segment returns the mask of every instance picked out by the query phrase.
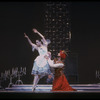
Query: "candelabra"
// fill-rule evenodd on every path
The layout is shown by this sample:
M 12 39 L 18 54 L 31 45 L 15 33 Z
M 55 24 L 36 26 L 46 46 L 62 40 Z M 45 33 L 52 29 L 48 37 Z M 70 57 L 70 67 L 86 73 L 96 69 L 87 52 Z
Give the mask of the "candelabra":
M 8 77 L 9 79 L 10 74 L 10 70 L 7 71 L 6 70 L 4 74 L 2 71 L 0 79 L 0 87 L 2 90 L 3 86 L 2 88 L 1 83 L 7 80 Z
M 0 89 L 4 88 L 1 86 L 1 84 L 2 80 L 0 76 Z
M 26 67 L 22 68 L 22 66 L 19 71 L 17 66 L 16 68 L 12 68 L 12 73 L 10 73 L 10 70 L 5 70 L 5 72 L 3 73 L 1 73 L 0 82 L 0 88 L 2 88 L 1 83 L 3 81 L 7 81 L 5 80 L 10 79 L 10 81 L 8 85 L 8 87 L 12 87 L 12 86 L 14 83 L 12 81 L 13 78 L 17 78 L 18 76 L 18 79 L 15 84 L 21 84 L 19 83 L 23 84 L 22 80 L 20 80 L 20 78 L 22 75 L 26 75 Z
M 22 75 L 26 75 L 26 68 L 27 67 L 23 68 L 21 66 L 20 71 L 17 72 L 18 79 L 15 84 L 19 84 L 17 85 L 22 84 L 23 84 L 22 80 L 20 80 L 20 78 Z
M 18 67 L 14 68 L 16 69 L 12 68 L 12 75 L 11 73 L 9 79 L 10 77 L 10 82 L 8 86 L 8 87 L 12 87 L 13 84 L 12 79 L 16 77 L 17 77 Z
M 96 78 L 100 79 L 100 74 L 99 70 L 96 70 Z

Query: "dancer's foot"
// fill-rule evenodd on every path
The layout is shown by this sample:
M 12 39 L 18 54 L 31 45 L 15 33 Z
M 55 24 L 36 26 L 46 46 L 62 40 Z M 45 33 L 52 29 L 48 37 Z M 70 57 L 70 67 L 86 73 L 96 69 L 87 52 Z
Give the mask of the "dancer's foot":
M 32 87 L 32 91 L 35 91 L 35 87 Z

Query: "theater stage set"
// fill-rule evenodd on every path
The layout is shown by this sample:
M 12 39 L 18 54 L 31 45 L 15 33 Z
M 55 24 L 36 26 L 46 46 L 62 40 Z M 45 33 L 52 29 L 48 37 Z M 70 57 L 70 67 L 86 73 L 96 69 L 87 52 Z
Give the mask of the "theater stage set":
M 96 23 L 100 23 L 100 12 L 99 14 L 100 10 L 100 3 L 88 3 L 72 2 L 70 5 L 70 2 L 64 2 L 66 1 L 62 2 L 5 2 L 0 2 L 0 34 L 1 32 L 0 37 L 0 47 L 1 45 L 0 52 L 0 75 L 1 73 L 0 79 L 0 100 L 3 99 L 43 99 L 69 99 L 100 99 L 100 83 L 95 81 L 95 72 L 97 69 L 96 78 L 99 82 L 100 79 L 100 73 L 98 68 L 100 64 L 100 58 L 99 53 L 100 55 L 100 48 L 99 50 L 100 44 L 100 25 L 96 25 Z M 24 31 L 30 37 L 33 42 L 33 40 L 35 41 L 38 37 L 37 35 L 32 33 L 32 28 L 37 28 L 46 38 L 51 40 L 51 42 L 48 49 L 52 52 L 51 53 L 54 58 L 61 49 L 66 50 L 68 53 L 67 66 L 66 73 L 69 74 L 74 73 L 76 76 L 79 71 L 79 73 L 84 76 L 78 76 L 81 77 L 82 82 L 73 83 L 74 81 L 71 83 L 69 82 L 72 87 L 78 91 L 66 91 L 58 92 L 60 91 L 55 92 L 51 91 L 52 87 L 52 84 L 38 84 L 34 92 L 32 90 L 32 85 L 31 81 L 26 80 L 31 77 L 27 75 L 27 79 L 26 77 L 24 81 L 29 82 L 30 83 L 12 84 L 12 77 L 13 79 L 17 77 L 18 77 L 19 73 L 26 75 L 26 69 L 27 67 L 27 73 L 31 73 L 31 69 L 33 65 L 33 62 L 36 56 L 37 56 L 36 52 L 32 52 L 31 48 L 28 43 L 26 39 L 24 37 Z M 7 85 L 3 87 L 1 86 L 6 84 L 2 82 L 1 81 L 4 81 L 9 79 L 9 80 L 11 84 L 7 84 Z M 24 66 L 25 68 L 23 68 L 23 74 L 22 71 L 22 67 L 21 67 L 19 66 Z M 17 64 L 19 68 L 20 67 L 20 72 L 18 71 Z M 87 82 L 91 84 L 84 84 L 86 80 Z M 12 68 L 12 74 L 10 71 Z M 92 85 L 92 82 L 96 82 L 94 83 Z M 78 52 L 78 57 L 77 55 Z
M 77 90 L 78 91 L 66 91 L 58 92 L 60 91 L 55 92 L 57 91 L 53 92 L 51 91 L 52 87 L 52 84 L 38 84 L 34 92 L 32 90 L 32 84 L 24 84 L 16 85 L 12 85 L 12 87 L 8 87 L 4 89 L 1 89 L 0 92 L 0 98 L 4 99 L 7 98 L 11 98 L 18 99 L 16 98 L 29 99 L 27 98 L 32 99 L 32 98 L 39 99 L 51 99 L 55 98 L 64 99 L 62 98 L 66 99 L 64 98 L 69 99 L 81 99 L 79 98 L 84 99 L 99 99 L 100 97 L 100 85 L 99 83 L 97 84 L 71 84 L 69 85 L 73 87 L 73 88 Z

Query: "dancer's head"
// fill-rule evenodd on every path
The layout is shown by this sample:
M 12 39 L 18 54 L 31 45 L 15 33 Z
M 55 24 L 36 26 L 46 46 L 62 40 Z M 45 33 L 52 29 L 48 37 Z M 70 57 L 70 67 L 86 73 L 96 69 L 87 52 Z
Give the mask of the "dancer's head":
M 64 50 L 60 50 L 60 51 L 57 56 L 59 58 L 57 59 L 65 60 L 67 55 L 67 54 Z
M 39 48 L 42 44 L 41 41 L 37 40 L 36 41 L 36 44 Z

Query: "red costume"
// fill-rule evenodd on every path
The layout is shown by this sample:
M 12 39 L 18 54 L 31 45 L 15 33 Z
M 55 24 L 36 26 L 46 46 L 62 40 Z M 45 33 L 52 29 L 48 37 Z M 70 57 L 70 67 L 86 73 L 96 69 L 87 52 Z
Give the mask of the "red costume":
M 76 91 L 76 89 L 73 89 L 69 84 L 66 77 L 63 72 L 64 67 L 60 68 L 55 68 L 55 76 L 53 82 L 52 92 L 53 91 Z M 63 54 L 61 50 L 60 53 L 60 58 L 61 56 L 64 60 L 66 57 L 66 55 L 63 51 Z M 58 61 L 60 62 L 56 61 L 56 63 L 64 63 L 62 61 Z

